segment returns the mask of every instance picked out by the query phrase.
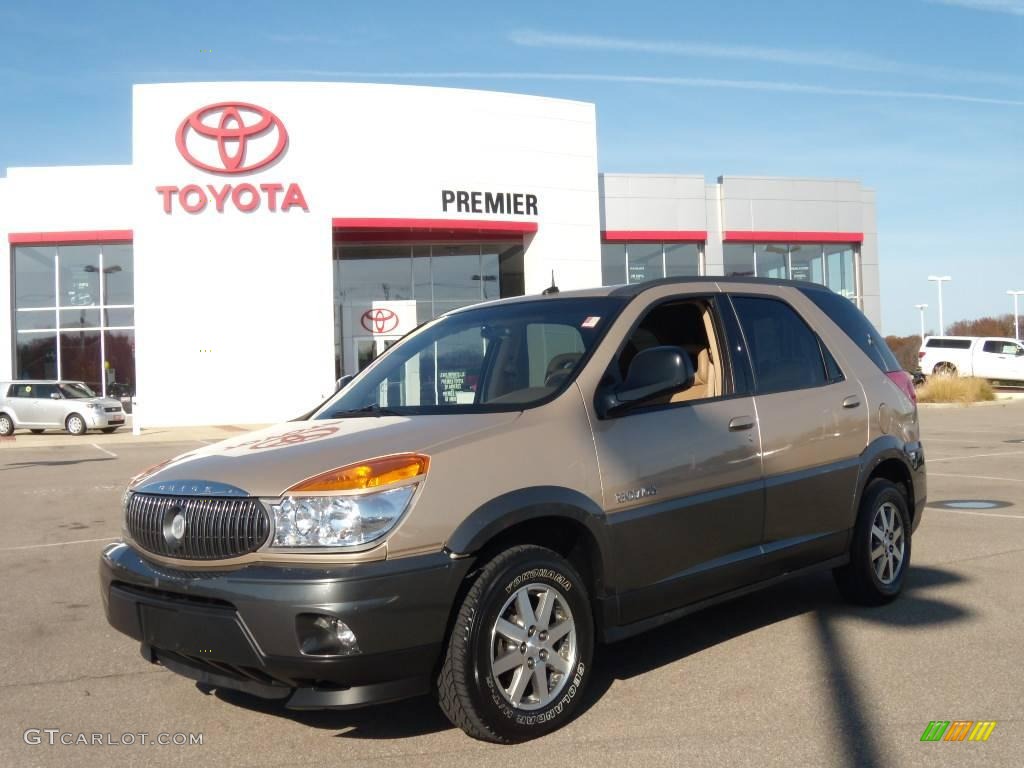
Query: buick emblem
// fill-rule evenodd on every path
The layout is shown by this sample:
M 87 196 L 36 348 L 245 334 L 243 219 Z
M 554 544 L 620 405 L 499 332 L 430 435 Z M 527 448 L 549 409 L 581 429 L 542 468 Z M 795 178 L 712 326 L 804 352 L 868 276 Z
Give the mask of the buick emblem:
M 185 160 L 199 169 L 218 174 L 238 174 L 254 171 L 268 166 L 280 157 L 288 144 L 288 134 L 281 120 L 266 108 L 243 102 L 222 102 L 200 108 L 186 117 L 177 129 L 176 138 L 177 148 Z
M 365 311 L 361 318 L 361 325 L 368 331 L 375 333 L 385 333 L 395 329 L 399 324 L 399 317 L 394 311 L 384 308 L 376 308 Z
M 172 505 L 165 514 L 164 537 L 170 547 L 176 547 L 180 545 L 186 533 L 186 519 L 185 514 L 180 506 Z

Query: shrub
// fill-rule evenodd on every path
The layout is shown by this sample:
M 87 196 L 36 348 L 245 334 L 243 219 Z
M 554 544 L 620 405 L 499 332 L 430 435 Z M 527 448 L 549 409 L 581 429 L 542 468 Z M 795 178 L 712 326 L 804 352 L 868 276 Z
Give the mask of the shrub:
M 978 378 L 941 375 L 933 375 L 927 379 L 926 383 L 917 390 L 918 401 L 924 403 L 961 403 L 966 404 L 984 401 L 991 401 L 995 399 L 994 391 L 988 381 Z

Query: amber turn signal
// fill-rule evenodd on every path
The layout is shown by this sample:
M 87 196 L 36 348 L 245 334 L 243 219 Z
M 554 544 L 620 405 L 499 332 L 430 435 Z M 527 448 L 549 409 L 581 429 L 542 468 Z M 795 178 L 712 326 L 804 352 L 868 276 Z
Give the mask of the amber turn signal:
M 298 492 L 348 491 L 380 487 L 426 474 L 429 464 L 429 457 L 421 454 L 399 454 L 349 465 L 328 471 L 304 480 L 288 489 L 287 493 Z

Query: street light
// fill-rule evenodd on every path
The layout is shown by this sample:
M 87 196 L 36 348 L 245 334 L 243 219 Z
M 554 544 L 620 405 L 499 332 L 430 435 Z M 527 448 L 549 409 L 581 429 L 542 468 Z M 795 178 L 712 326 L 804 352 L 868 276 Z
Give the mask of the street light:
M 1013 296 L 1014 304 L 1014 317 L 1015 339 L 1020 341 L 1018 304 L 1018 296 L 1024 295 L 1024 291 L 1020 290 L 1008 290 L 1007 294 Z
M 939 335 L 945 335 L 945 330 L 943 316 L 942 283 L 953 279 L 949 276 L 930 276 L 926 279 L 930 281 L 936 282 L 938 287 L 938 313 Z
M 928 304 L 917 304 L 913 306 L 919 311 L 920 317 L 920 333 L 922 344 L 924 343 L 925 333 L 925 329 L 924 310 L 928 308 Z

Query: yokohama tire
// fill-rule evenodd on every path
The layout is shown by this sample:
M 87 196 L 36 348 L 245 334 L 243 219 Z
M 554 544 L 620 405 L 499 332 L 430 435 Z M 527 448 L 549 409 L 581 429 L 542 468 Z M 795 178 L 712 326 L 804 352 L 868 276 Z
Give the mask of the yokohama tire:
M 572 718 L 581 703 L 583 690 L 589 678 L 594 641 L 593 619 L 586 585 L 573 567 L 557 553 L 539 546 L 528 545 L 512 547 L 485 564 L 476 576 L 458 609 L 438 681 L 438 702 L 450 721 L 474 738 L 497 743 L 514 743 L 536 738 L 559 728 Z M 522 662 L 530 662 L 530 668 L 515 666 L 520 663 L 515 641 L 506 638 L 505 632 L 519 633 L 522 628 Z M 529 675 L 529 682 L 516 691 L 517 674 Z M 535 673 L 544 682 L 544 693 L 532 680 Z M 522 594 L 534 602 L 520 611 Z M 546 649 L 532 643 L 542 641 L 556 643 Z M 517 624 L 520 612 L 530 618 Z M 511 702 L 515 696 L 522 697 L 518 707 Z M 545 608 L 549 601 L 556 607 Z

